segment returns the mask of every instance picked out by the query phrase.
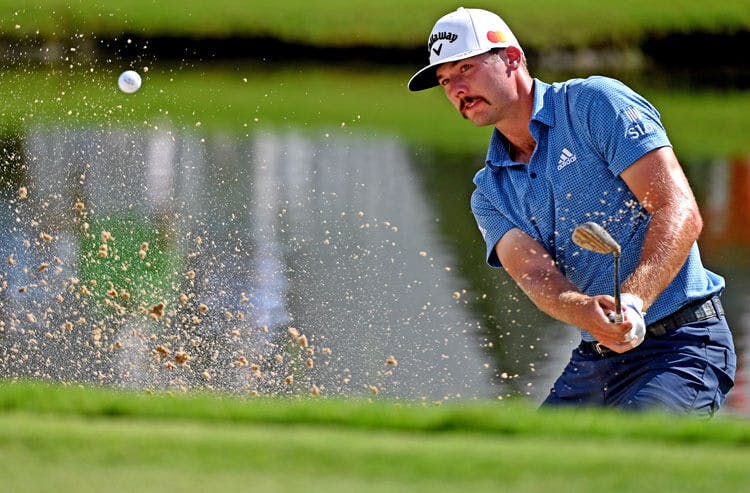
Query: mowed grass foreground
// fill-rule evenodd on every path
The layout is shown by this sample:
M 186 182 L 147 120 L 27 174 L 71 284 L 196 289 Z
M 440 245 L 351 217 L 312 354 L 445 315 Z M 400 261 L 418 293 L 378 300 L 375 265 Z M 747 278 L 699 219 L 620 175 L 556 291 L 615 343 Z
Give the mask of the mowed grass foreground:
M 246 398 L 201 394 L 154 394 L 47 384 L 4 382 L 0 388 L 0 469 L 4 491 L 42 492 L 151 491 L 502 491 L 524 492 L 679 491 L 744 491 L 750 481 L 750 422 L 721 416 L 709 422 L 658 415 L 633 415 L 589 410 L 537 412 L 527 403 L 475 402 L 433 403 L 315 398 Z

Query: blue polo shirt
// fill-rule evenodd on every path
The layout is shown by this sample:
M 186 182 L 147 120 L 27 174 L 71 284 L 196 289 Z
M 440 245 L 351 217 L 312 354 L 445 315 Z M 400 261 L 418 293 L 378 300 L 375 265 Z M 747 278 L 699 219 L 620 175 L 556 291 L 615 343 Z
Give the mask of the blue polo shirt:
M 630 275 L 638 262 L 642 245 L 651 216 L 641 205 L 620 176 L 627 167 L 651 150 L 670 145 L 659 114 L 651 104 L 619 81 L 603 77 L 590 77 L 550 85 L 535 79 L 533 111 L 529 127 L 537 145 L 528 164 L 515 162 L 510 158 L 506 138 L 495 129 L 489 147 L 486 164 L 474 177 L 475 190 L 471 199 L 472 211 L 486 243 L 486 260 L 492 267 L 502 267 L 494 251 L 495 244 L 512 228 L 519 228 L 543 245 L 564 275 L 583 292 L 590 295 L 612 294 L 612 256 L 585 251 L 573 243 L 571 237 L 576 226 L 592 220 L 603 226 L 621 246 L 621 281 Z M 646 324 L 653 323 L 692 301 L 720 292 L 724 286 L 724 279 L 703 267 L 697 245 L 693 245 L 688 259 L 673 281 L 647 311 Z M 590 335 L 584 332 L 584 339 L 592 340 Z

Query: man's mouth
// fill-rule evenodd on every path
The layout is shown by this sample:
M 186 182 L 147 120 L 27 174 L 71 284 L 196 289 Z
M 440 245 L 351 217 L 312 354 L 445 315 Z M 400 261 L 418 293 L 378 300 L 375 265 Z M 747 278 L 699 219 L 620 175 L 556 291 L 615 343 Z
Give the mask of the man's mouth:
M 460 111 L 463 113 L 468 110 L 472 109 L 480 103 L 486 100 L 481 97 L 474 97 L 468 96 L 461 99 L 460 104 Z

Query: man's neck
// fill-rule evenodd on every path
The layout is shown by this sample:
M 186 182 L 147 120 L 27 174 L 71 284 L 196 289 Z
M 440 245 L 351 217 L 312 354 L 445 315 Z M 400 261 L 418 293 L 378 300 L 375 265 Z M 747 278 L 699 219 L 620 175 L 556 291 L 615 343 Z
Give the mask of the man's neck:
M 536 146 L 536 142 L 530 131 L 529 126 L 533 109 L 533 79 L 529 78 L 526 86 L 521 92 L 521 96 L 518 100 L 516 106 L 516 111 L 512 112 L 512 118 L 497 123 L 496 128 L 506 139 L 508 143 L 508 152 L 510 156 L 514 161 L 528 163 L 530 160 Z
M 511 159 L 516 162 L 529 164 L 533 153 L 536 146 L 536 143 L 532 137 L 531 142 L 525 145 L 519 146 L 514 145 L 513 143 L 509 141 L 509 149 L 508 149 Z

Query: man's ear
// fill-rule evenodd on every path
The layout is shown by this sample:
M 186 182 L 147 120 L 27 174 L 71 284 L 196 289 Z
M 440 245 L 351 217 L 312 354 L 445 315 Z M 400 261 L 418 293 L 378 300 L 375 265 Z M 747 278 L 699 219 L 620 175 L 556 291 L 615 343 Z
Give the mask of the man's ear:
M 508 65 L 513 68 L 518 68 L 521 64 L 523 55 L 520 49 L 514 46 L 510 46 L 505 49 L 506 58 Z

